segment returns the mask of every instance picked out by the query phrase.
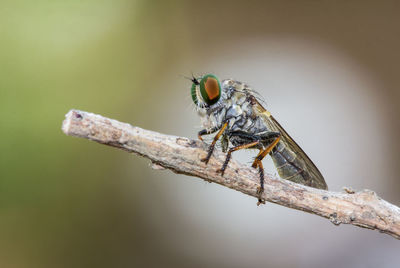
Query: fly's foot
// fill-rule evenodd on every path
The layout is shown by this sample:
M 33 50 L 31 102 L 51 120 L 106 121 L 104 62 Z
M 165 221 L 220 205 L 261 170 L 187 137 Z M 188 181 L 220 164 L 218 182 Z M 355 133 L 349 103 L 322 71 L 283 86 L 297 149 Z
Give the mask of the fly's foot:
M 203 162 L 207 165 L 211 157 L 214 150 L 215 144 L 211 144 L 208 150 L 208 153 L 206 157 L 201 159 L 201 162 Z
M 262 193 L 264 192 L 264 187 L 263 189 L 260 185 L 259 187 L 258 185 L 257 190 L 256 192 L 259 197 L 258 198 L 257 206 L 262 205 L 260 204 L 265 204 L 265 200 L 261 198 Z
M 224 174 L 225 169 L 222 168 L 216 171 L 219 175 L 220 173 L 222 177 Z
M 257 206 L 260 206 L 261 204 L 265 204 L 265 200 L 259 198 L 257 204 Z
M 210 158 L 209 157 L 205 157 L 205 158 L 200 159 L 200 161 L 205 163 L 207 165 L 209 161 Z
M 258 186 L 257 189 L 256 193 L 259 195 L 261 195 L 264 191 L 264 189 L 262 187 Z

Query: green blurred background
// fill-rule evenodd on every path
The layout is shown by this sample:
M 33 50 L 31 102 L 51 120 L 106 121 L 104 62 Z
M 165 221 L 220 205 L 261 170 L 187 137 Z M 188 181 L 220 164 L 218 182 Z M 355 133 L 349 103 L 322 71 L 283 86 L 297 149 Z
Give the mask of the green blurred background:
M 91 0 L 51 1 L 1 0 L 0 8 L 0 267 L 311 267 L 395 267 L 400 261 L 400 243 L 389 236 L 350 226 L 335 227 L 325 219 L 270 204 L 257 208 L 255 199 L 202 180 L 151 169 L 148 160 L 85 140 L 65 136 L 61 131 L 62 120 L 70 108 L 82 109 L 156 131 L 195 138 L 200 124 L 191 104 L 189 92 L 190 82 L 182 77 L 211 72 L 223 78 L 233 78 L 249 83 L 263 95 L 270 109 L 321 169 L 331 190 L 340 191 L 342 186 L 373 189 L 386 200 L 400 206 L 400 182 L 397 169 L 400 159 L 399 122 L 400 76 L 400 7 L 397 1 L 209 1 L 163 1 Z M 252 154 L 239 152 L 235 157 L 247 163 Z M 268 159 L 268 172 L 275 173 Z

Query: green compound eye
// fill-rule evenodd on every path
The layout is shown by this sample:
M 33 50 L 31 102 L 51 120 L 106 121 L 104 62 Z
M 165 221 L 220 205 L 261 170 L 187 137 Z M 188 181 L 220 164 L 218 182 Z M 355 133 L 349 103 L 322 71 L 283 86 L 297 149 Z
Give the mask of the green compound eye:
M 200 93 L 204 101 L 207 105 L 211 105 L 215 103 L 220 99 L 221 93 L 221 88 L 220 83 L 216 76 L 215 76 L 211 74 L 204 75 L 200 82 Z M 192 97 L 193 99 L 193 95 L 192 93 Z M 193 90 L 193 85 L 192 88 Z

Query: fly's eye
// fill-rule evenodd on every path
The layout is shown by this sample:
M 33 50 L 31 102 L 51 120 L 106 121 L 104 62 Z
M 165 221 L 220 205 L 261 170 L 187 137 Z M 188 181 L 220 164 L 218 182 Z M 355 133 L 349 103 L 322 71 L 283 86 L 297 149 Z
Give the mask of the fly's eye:
M 211 105 L 215 103 L 220 99 L 221 93 L 221 87 L 219 81 L 216 76 L 212 75 L 213 74 L 208 74 L 203 77 L 200 82 L 200 92 L 202 97 L 204 101 L 207 105 Z M 192 88 L 193 90 L 193 85 Z M 192 96 L 193 98 L 193 93 Z

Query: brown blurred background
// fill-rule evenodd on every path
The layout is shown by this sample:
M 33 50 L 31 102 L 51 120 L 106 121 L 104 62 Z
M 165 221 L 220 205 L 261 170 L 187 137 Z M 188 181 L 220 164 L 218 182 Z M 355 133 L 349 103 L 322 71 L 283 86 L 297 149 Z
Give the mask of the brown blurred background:
M 195 138 L 201 122 L 191 107 L 190 82 L 182 77 L 194 74 L 214 73 L 221 78 L 234 78 L 248 83 L 265 98 L 268 108 L 316 163 L 333 191 L 341 191 L 343 186 L 372 189 L 389 202 L 400 206 L 400 181 L 397 170 L 400 161 L 399 122 L 400 76 L 400 7 L 397 1 L 210 1 L 136 1 L 118 0 L 54 1 L 2 0 L 0 7 L 0 267 L 396 267 L 400 261 L 400 242 L 389 236 L 351 226 L 335 226 L 325 219 L 271 204 L 257 208 L 255 199 L 199 179 L 151 169 L 148 160 L 84 140 L 65 136 L 60 129 L 64 114 L 73 108 L 94 112 L 142 127 L 165 133 Z M 244 152 L 233 156 L 248 163 L 252 154 Z M 270 160 L 265 160 L 268 172 L 275 173 Z

